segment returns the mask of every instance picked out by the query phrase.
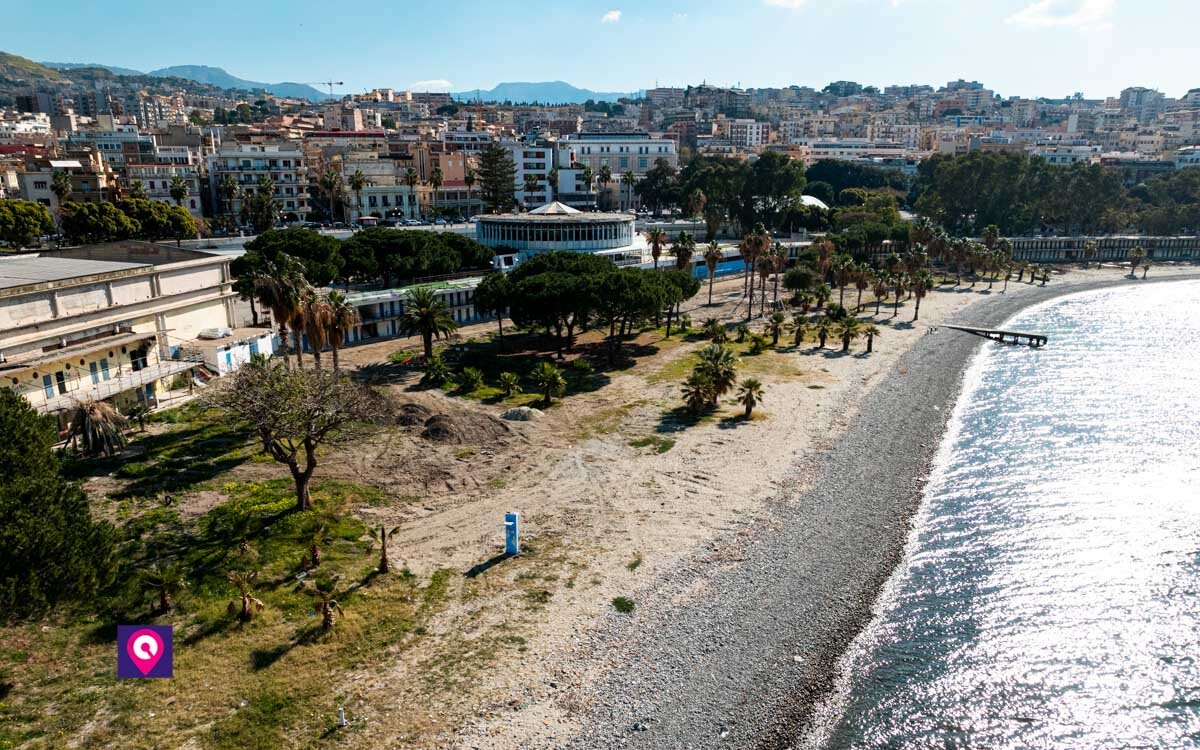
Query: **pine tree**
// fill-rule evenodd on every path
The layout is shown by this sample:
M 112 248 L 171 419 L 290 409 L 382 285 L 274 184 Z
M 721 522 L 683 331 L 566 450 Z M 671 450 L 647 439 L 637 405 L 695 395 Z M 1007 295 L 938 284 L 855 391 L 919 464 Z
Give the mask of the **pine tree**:
M 515 205 L 514 193 L 516 186 L 516 166 L 507 149 L 494 142 L 480 154 L 480 165 L 477 176 L 480 186 L 480 195 L 489 212 L 497 214 L 512 210 Z
M 53 419 L 41 416 L 19 395 L 7 388 L 0 388 L 0 433 L 6 437 L 0 444 L 0 551 L 0 620 L 36 614 L 61 601 L 85 599 L 110 582 L 115 533 L 111 524 L 91 520 L 87 496 L 79 486 L 63 478 L 58 457 L 52 449 L 57 437 Z

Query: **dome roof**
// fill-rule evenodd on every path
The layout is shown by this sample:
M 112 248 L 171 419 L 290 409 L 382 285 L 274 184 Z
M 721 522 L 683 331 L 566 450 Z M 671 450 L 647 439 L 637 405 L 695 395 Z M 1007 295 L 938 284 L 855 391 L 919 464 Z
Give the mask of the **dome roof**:
M 808 195 L 801 195 L 801 201 L 803 205 L 811 206 L 815 206 L 824 210 L 828 210 L 829 206 L 818 198 Z

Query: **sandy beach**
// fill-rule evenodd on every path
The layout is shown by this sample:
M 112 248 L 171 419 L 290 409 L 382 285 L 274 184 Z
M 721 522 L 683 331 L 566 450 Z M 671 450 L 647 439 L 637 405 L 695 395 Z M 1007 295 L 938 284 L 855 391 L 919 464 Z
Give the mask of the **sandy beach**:
M 432 739 L 432 746 L 477 748 L 580 747 L 788 747 L 833 679 L 837 659 L 870 616 L 876 595 L 900 558 L 927 468 L 959 389 L 961 373 L 983 340 L 936 326 L 943 322 L 996 326 L 1023 307 L 1066 293 L 1128 281 L 1114 268 L 1058 274 L 1047 287 L 1010 283 L 1007 293 L 943 289 L 925 299 L 920 322 L 905 326 L 907 306 L 868 356 L 802 348 L 794 354 L 801 377 L 768 382 L 767 419 L 726 430 L 715 424 L 683 431 L 670 452 L 651 456 L 619 444 L 649 419 L 677 385 L 642 395 L 652 402 L 631 408 L 616 429 L 533 461 L 510 488 L 489 500 L 497 513 L 524 498 L 533 536 L 548 535 L 568 549 L 586 550 L 588 569 L 600 572 L 586 589 L 560 587 L 527 641 L 529 650 L 503 661 L 479 687 L 489 698 L 471 723 Z M 638 602 L 633 616 L 615 613 L 607 602 L 618 594 Z M 1194 275 L 1189 269 L 1156 268 L 1156 281 Z M 617 379 L 608 390 L 646 388 Z M 469 529 L 474 513 L 455 518 Z M 567 412 L 552 418 L 582 419 Z

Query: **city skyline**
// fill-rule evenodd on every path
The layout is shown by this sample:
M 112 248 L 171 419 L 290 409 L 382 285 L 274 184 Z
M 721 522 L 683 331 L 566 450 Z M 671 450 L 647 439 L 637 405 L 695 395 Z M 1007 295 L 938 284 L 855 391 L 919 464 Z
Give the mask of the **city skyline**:
M 667 2 L 651 8 L 626 7 L 618 0 L 570 4 L 532 3 L 519 13 L 473 0 L 456 3 L 451 9 L 420 7 L 396 15 L 396 23 L 365 24 L 362 15 L 332 15 L 316 3 L 270 1 L 246 8 L 225 0 L 208 3 L 206 16 L 216 28 L 228 28 L 232 39 L 245 38 L 240 30 L 253 28 L 256 45 L 220 46 L 211 34 L 172 34 L 179 24 L 160 20 L 147 0 L 127 0 L 117 9 L 141 17 L 139 43 L 131 46 L 121 35 L 92 34 L 63 47 L 63 35 L 30 8 L 8 11 L 12 52 L 40 61 L 94 63 L 148 70 L 180 64 L 208 64 L 243 78 L 267 82 L 337 80 L 346 82 L 334 93 L 351 93 L 377 87 L 418 90 L 469 91 L 507 81 L 563 81 L 596 91 L 631 91 L 699 83 L 760 88 L 806 85 L 819 88 L 836 79 L 878 86 L 915 83 L 940 86 L 953 79 L 979 80 L 1002 96 L 1061 98 L 1079 92 L 1092 99 L 1114 96 L 1128 86 L 1147 86 L 1176 98 L 1197 85 L 1187 63 L 1189 20 L 1200 20 L 1200 10 L 1185 0 L 1150 0 L 1134 5 L 1126 0 L 1007 0 L 991 3 L 932 0 L 765 0 L 737 6 L 714 2 Z M 113 8 L 66 0 L 59 5 L 80 25 L 111 22 Z M 328 45 L 296 44 L 297 37 L 316 27 L 332 40 Z M 1154 55 L 1139 54 L 1125 39 L 1149 39 L 1153 35 Z M 404 35 L 413 25 L 433 31 Z

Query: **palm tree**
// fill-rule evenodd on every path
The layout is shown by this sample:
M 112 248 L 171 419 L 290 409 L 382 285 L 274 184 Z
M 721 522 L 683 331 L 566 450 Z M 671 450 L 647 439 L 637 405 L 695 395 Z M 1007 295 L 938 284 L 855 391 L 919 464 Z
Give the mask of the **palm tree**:
M 433 356 L 433 338 L 448 337 L 457 330 L 457 323 L 445 305 L 440 296 L 436 295 L 431 287 L 421 286 L 411 291 L 404 307 L 404 313 L 398 322 L 406 335 L 420 334 L 423 342 L 424 355 L 427 360 Z
M 499 376 L 499 382 L 503 395 L 507 398 L 512 396 L 521 392 L 520 379 L 516 373 L 510 372 L 501 372 Z
M 703 257 L 707 268 L 709 279 L 709 284 L 708 305 L 712 305 L 713 286 L 715 281 L 715 274 L 719 264 L 723 257 L 718 243 L 714 240 L 708 244 L 707 248 Z
M 53 173 L 50 185 L 50 189 L 57 199 L 58 207 L 57 216 L 60 238 L 59 242 L 61 246 L 61 233 L 62 211 L 63 204 L 71 198 L 73 188 L 69 173 L 62 171 L 57 171 Z
M 309 555 L 308 568 L 315 568 L 319 566 L 321 561 L 321 548 L 330 538 L 324 525 L 320 525 L 314 530 L 309 538 Z
M 148 195 L 145 185 L 142 180 L 133 180 L 130 186 L 130 197 L 134 199 L 146 199 Z
M 334 599 L 338 576 L 315 581 L 311 586 L 305 588 L 306 592 L 316 600 L 315 605 L 322 617 L 322 630 L 327 632 L 335 626 L 335 610 L 344 617 L 344 611 L 339 603 Z
M 850 343 L 863 335 L 864 327 L 863 322 L 855 317 L 847 317 L 838 324 L 836 329 L 837 335 L 841 337 L 842 343 L 842 352 L 845 353 L 849 352 Z
M 870 288 L 872 284 L 872 269 L 864 263 L 856 266 L 853 276 L 853 282 L 858 294 L 856 308 L 856 312 L 861 312 L 863 307 L 862 300 L 863 292 Z
M 404 177 L 404 181 L 412 195 L 416 195 L 416 189 L 419 182 L 419 176 L 417 171 L 414 167 L 410 166 L 405 169 Z M 421 215 L 419 196 L 417 196 L 416 201 L 417 213 Z
M 892 275 L 891 279 L 895 294 L 893 318 L 898 315 L 898 309 L 905 291 L 907 290 L 909 281 L 906 275 L 902 273 L 896 273 Z
M 621 176 L 620 180 L 621 184 L 626 188 L 626 208 L 632 208 L 633 188 L 637 181 L 636 175 L 631 171 L 627 171 Z
M 1130 251 L 1129 256 L 1131 264 L 1131 270 L 1130 275 L 1135 275 L 1138 267 L 1147 254 L 1144 248 L 1139 245 L 1135 247 Z
M 880 335 L 881 331 L 879 327 L 873 324 L 866 324 L 862 330 L 862 335 L 866 336 L 867 342 L 866 353 L 870 354 L 873 350 L 873 341 L 876 336 Z
M 471 216 L 472 190 L 476 180 L 476 175 L 474 170 L 469 168 L 465 171 L 464 178 L 464 182 L 467 188 L 468 196 L 468 200 L 467 217 Z M 551 171 L 556 175 L 556 170 Z M 557 182 L 555 179 L 554 183 L 556 186 Z
M 748 235 L 742 241 L 742 253 L 744 261 L 747 265 L 748 289 L 749 304 L 747 310 L 747 321 L 753 316 L 754 284 L 754 273 L 756 272 L 758 259 L 771 247 L 771 237 L 762 223 L 758 223 Z
M 533 207 L 533 198 L 532 194 L 538 191 L 538 175 L 531 173 L 524 174 L 524 191 L 526 194 L 526 208 Z
M 667 234 L 661 229 L 655 228 L 648 231 L 646 235 L 648 244 L 650 245 L 652 257 L 654 262 L 654 269 L 657 270 L 662 251 L 667 242 Z
M 238 183 L 231 173 L 228 172 L 223 174 L 218 187 L 218 191 L 223 200 L 226 214 L 234 214 L 233 202 L 240 193 L 240 189 Z
M 1096 256 L 1098 249 L 1098 243 L 1093 240 L 1089 240 L 1084 243 L 1083 248 L 1084 268 L 1087 269 L 1089 267 L 1091 259 Z
M 594 176 L 593 171 L 590 165 L 585 165 L 582 170 L 581 176 L 588 192 L 593 191 L 593 180 Z
M 708 379 L 712 385 L 710 396 L 711 402 L 714 406 L 718 403 L 719 398 L 732 389 L 736 381 L 736 369 L 739 361 L 736 355 L 731 349 L 719 344 L 711 344 L 698 351 L 698 363 L 694 369 Z
M 1142 265 L 1143 274 L 1142 279 L 1144 280 L 1148 273 L 1148 271 L 1152 264 L 1150 261 L 1145 261 Z
M 437 214 L 440 204 L 439 192 L 444 183 L 444 175 L 440 167 L 434 167 L 429 174 L 429 183 L 432 189 L 433 207 L 434 213 Z
M 554 396 L 561 396 L 566 389 L 566 382 L 561 370 L 550 362 L 541 362 L 531 375 L 531 379 L 543 396 L 545 406 L 550 405 Z
M 816 323 L 815 330 L 818 340 L 818 349 L 824 349 L 828 338 L 834 331 L 834 323 L 828 316 L 824 316 Z
M 334 372 L 339 372 L 339 351 L 344 344 L 351 330 L 361 322 L 360 314 L 344 295 L 336 291 L 331 291 L 325 300 L 328 306 L 328 329 L 327 338 L 331 351 Z
M 186 180 L 180 175 L 174 175 L 171 179 L 169 187 L 169 191 L 171 198 L 175 201 L 177 206 L 182 206 L 182 200 L 186 198 L 190 191 Z
M 807 317 L 801 313 L 793 314 L 792 327 L 794 334 L 794 346 L 798 348 L 802 345 L 804 339 L 809 332 L 811 326 Z
M 318 179 L 318 187 L 326 196 L 329 208 L 330 221 L 336 220 L 337 207 L 340 202 L 343 188 L 342 175 L 335 169 L 330 166 Z
M 359 168 L 350 176 L 349 185 L 355 196 L 356 218 L 361 218 L 362 214 L 362 191 L 366 186 L 367 182 L 365 174 Z
M 288 346 L 288 328 L 300 310 L 303 290 L 308 286 L 301 273 L 299 263 L 287 255 L 281 255 L 277 262 L 267 264 L 263 271 L 254 277 L 255 294 L 264 308 L 271 310 L 273 319 L 279 330 L 283 359 L 287 362 Z M 302 367 L 301 354 L 297 348 L 297 365 Z
M 857 267 L 851 256 L 843 254 L 837 256 L 833 259 L 832 268 L 835 283 L 839 290 L 839 305 L 844 307 L 844 295 L 845 287 L 853 280 Z
M 711 341 L 715 343 L 723 343 L 728 339 L 728 335 L 724 325 L 720 321 L 715 318 L 708 318 L 702 326 L 702 333 Z
M 913 276 L 912 291 L 916 298 L 913 321 L 918 320 L 921 300 L 924 298 L 933 285 L 933 276 L 927 271 L 923 271 Z
M 747 421 L 752 418 L 753 409 L 763 401 L 763 387 L 760 381 L 755 378 L 747 378 L 741 382 L 738 394 L 738 401 L 745 406 L 744 416 Z
M 160 567 L 157 563 L 139 573 L 139 577 L 141 586 L 143 591 L 155 594 L 158 598 L 158 604 L 157 613 L 162 614 L 170 613 L 174 604 L 171 598 L 187 587 L 187 582 L 178 566 L 170 566 Z
M 548 173 L 547 178 L 547 185 L 549 189 L 550 201 L 552 202 L 557 200 L 559 172 L 557 167 L 552 167 Z
M 682 393 L 686 407 L 689 413 L 696 416 L 703 412 L 713 398 L 712 394 L 714 389 L 712 379 L 698 369 L 692 372 L 684 384 Z
M 890 283 L 887 275 L 883 273 L 875 274 L 872 280 L 872 291 L 876 299 L 876 316 L 880 315 L 880 306 L 883 300 L 888 296 Z
M 112 456 L 124 448 L 127 443 L 124 433 L 128 426 L 128 420 L 109 403 L 95 400 L 78 401 L 70 417 L 70 425 L 66 440 L 74 444 L 77 440 L 83 454 L 87 456 Z
M 293 325 L 293 334 L 303 333 L 311 349 L 316 369 L 321 370 L 321 353 L 328 343 L 329 333 L 332 327 L 332 312 L 328 299 L 310 287 L 304 290 L 301 299 L 301 304 L 296 319 L 297 325 Z
M 602 164 L 597 177 L 597 181 L 601 187 L 602 195 L 606 195 L 606 189 L 608 184 L 612 181 L 613 177 L 611 169 L 608 164 Z
M 681 232 L 672 246 L 672 253 L 675 258 L 677 270 L 687 270 L 689 269 L 696 245 L 694 238 L 688 232 Z
M 400 529 L 399 525 L 388 531 L 385 526 L 381 524 L 377 529 L 372 529 L 370 533 L 373 542 L 379 544 L 380 548 L 380 562 L 378 568 L 378 573 L 385 574 L 390 572 L 390 566 L 387 549 L 387 543 Z
M 784 329 L 784 325 L 786 318 L 783 312 L 774 312 L 768 320 L 766 327 L 766 331 L 772 338 L 772 346 L 777 346 Z
M 246 622 L 251 621 L 255 615 L 265 609 L 265 604 L 259 599 L 253 596 L 253 588 L 257 581 L 258 575 L 256 571 L 232 571 L 227 574 L 228 581 L 237 589 L 238 598 L 228 603 L 227 612 L 231 615 L 237 614 L 239 620 Z

